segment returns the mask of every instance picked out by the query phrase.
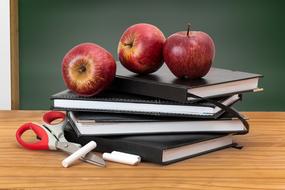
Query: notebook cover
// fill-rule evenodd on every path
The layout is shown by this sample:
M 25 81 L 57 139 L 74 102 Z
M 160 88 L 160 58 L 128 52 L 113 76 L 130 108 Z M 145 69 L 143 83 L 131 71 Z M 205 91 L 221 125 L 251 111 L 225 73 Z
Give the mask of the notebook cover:
M 200 79 L 193 80 L 181 79 L 177 79 L 164 64 L 159 70 L 154 73 L 146 75 L 138 75 L 131 72 L 121 66 L 121 62 L 117 62 L 117 68 L 116 77 L 110 88 L 117 91 L 121 92 L 125 92 L 162 98 L 185 103 L 188 97 L 187 90 L 190 89 L 207 86 L 220 84 L 224 83 L 237 81 L 259 77 L 262 77 L 262 75 L 250 73 L 229 70 L 217 68 L 212 68 L 207 75 Z M 225 94 L 221 94 L 222 97 Z
M 140 95 L 135 95 L 127 93 L 116 92 L 108 90 L 101 93 L 93 97 L 89 97 L 79 96 L 72 92 L 73 91 L 65 90 L 51 96 L 51 100 L 59 99 L 74 100 L 98 101 L 115 102 L 137 103 L 152 104 L 175 105 L 180 105 L 208 107 L 215 107 L 215 105 L 211 103 L 207 102 L 199 102 L 191 103 L 189 102 L 184 104 L 173 101 L 156 98 Z M 185 114 L 171 113 L 172 112 L 167 113 L 157 112 L 143 112 L 128 110 L 129 111 L 121 110 L 113 110 L 105 109 L 107 110 L 97 109 L 75 108 L 56 107 L 52 105 L 51 109 L 57 110 L 78 111 L 84 111 L 110 113 L 110 112 L 115 113 L 137 114 L 161 116 L 175 117 L 206 118 L 217 118 L 225 112 L 222 110 L 212 115 Z M 224 97 L 214 98 L 215 101 L 222 102 L 230 96 L 226 96 Z M 241 95 L 240 98 L 241 100 Z
M 129 136 L 103 137 L 86 136 L 78 135 L 72 128 L 69 123 L 67 123 L 64 130 L 64 136 L 68 141 L 78 143 L 82 145 L 86 144 L 92 140 L 97 143 L 96 151 L 101 152 L 111 152 L 115 150 L 132 154 L 140 155 L 143 161 L 151 162 L 159 164 L 168 164 L 172 163 L 192 157 L 207 153 L 227 147 L 231 147 L 231 145 L 208 151 L 194 155 L 189 156 L 180 158 L 166 162 L 162 162 L 162 158 L 163 150 L 169 149 L 182 146 L 200 142 L 224 136 L 229 134 L 197 134 L 163 135 L 149 135 Z
M 172 120 L 176 117 L 156 117 L 148 115 L 127 114 L 117 113 L 108 113 L 96 112 L 76 111 L 70 111 L 71 112 L 72 112 L 77 121 L 90 122 L 92 121 L 97 122 L 149 122 L 160 121 L 164 119 L 167 120 Z M 68 113 L 67 115 L 69 115 L 69 112 Z
M 205 119 L 201 118 L 194 118 L 196 119 L 190 118 L 168 117 L 156 117 L 142 116 L 127 114 L 107 114 L 109 113 L 104 114 L 100 113 L 97 116 L 97 113 L 83 112 L 73 112 L 71 113 L 75 113 L 75 118 L 77 114 L 77 116 L 82 117 L 82 115 L 86 115 L 82 118 L 93 118 L 99 122 L 103 122 L 101 123 L 108 122 L 128 122 L 126 123 L 135 122 L 145 122 L 176 121 L 205 121 Z M 201 133 L 221 134 L 230 133 L 238 135 L 248 133 L 249 128 L 245 125 L 245 130 L 241 131 L 208 131 L 190 132 L 192 131 L 186 132 L 173 131 L 169 132 L 164 132 L 163 135 L 168 134 L 178 134 L 189 133 L 187 134 L 194 133 Z M 113 135 L 110 131 L 110 133 L 102 135 L 96 134 L 87 134 L 89 135 L 84 134 L 84 136 L 102 136 L 107 137 L 116 136 L 129 135 L 127 136 L 133 135 L 137 135 L 139 134 L 132 133 L 120 134 L 114 133 Z M 69 116 L 71 112 L 67 112 L 67 116 L 70 123 L 70 126 L 75 130 L 78 135 L 82 135 L 75 124 L 78 121 L 71 119 L 73 118 Z M 230 113 L 225 113 L 218 119 L 221 120 L 238 120 L 238 118 L 236 118 Z M 140 133 L 139 135 L 148 135 L 152 134 L 147 131 L 145 133 Z M 244 116 L 240 114 L 240 115 L 244 120 L 248 119 Z M 159 133 L 152 133 L 153 135 Z M 208 119 L 211 120 L 216 120 L 214 119 Z
M 69 113 L 72 112 L 74 116 L 77 120 L 94 120 L 98 122 L 136 122 L 157 121 L 185 121 L 205 121 L 205 119 L 203 118 L 190 118 L 172 117 L 160 116 L 162 117 L 157 117 L 146 115 L 127 114 L 117 113 L 108 113 L 96 112 L 76 111 L 69 111 L 68 110 L 67 115 L 69 118 Z M 236 119 L 229 113 L 225 113 L 218 119 L 221 120 L 229 120 Z M 216 120 L 214 119 L 207 119 L 210 120 Z

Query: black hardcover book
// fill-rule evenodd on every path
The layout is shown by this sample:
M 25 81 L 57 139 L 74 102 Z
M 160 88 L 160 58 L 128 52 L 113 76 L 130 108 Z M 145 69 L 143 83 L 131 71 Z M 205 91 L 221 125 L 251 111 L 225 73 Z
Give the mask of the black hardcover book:
M 80 111 L 86 111 L 116 113 L 124 113 L 146 115 L 167 116 L 171 116 L 203 118 L 218 118 L 225 111 L 212 103 L 204 102 L 188 103 L 184 104 L 172 101 L 152 97 L 118 92 L 110 91 L 105 91 L 95 96 L 91 97 L 87 97 L 79 96 L 72 92 L 68 90 L 63 91 L 51 96 L 53 102 L 52 109 L 63 110 Z M 240 95 L 236 94 L 235 95 L 213 99 L 214 100 L 226 106 L 230 106 L 241 99 Z
M 192 97 L 191 94 L 193 94 L 205 98 L 223 96 L 231 94 L 239 94 L 244 92 L 253 91 L 258 88 L 258 82 L 261 75 L 259 74 L 248 73 L 239 71 L 235 71 L 217 68 L 212 68 L 207 75 L 200 79 L 193 80 L 181 79 L 177 79 L 164 64 L 157 72 L 147 75 L 138 75 L 131 72 L 126 69 L 117 61 L 117 70 L 116 77 L 110 88 L 120 92 L 125 92 L 142 95 L 161 98 L 185 103 L 186 102 L 196 101 L 198 97 Z
M 248 129 L 240 119 L 234 117 L 228 113 L 224 114 L 218 119 L 200 119 L 165 117 L 154 117 L 138 115 L 124 114 L 116 114 L 88 112 L 75 112 L 71 111 L 66 114 L 72 127 L 79 135 L 96 136 L 108 136 L 135 135 L 164 134 L 171 134 L 194 133 L 225 133 L 244 134 L 248 132 Z
M 151 162 L 159 164 L 169 164 L 192 157 L 198 156 L 204 154 L 215 151 L 225 148 L 233 146 L 232 135 L 226 134 L 202 134 L 158 135 L 151 135 L 129 136 L 120 136 L 108 137 L 83 136 L 76 133 L 72 128 L 69 123 L 67 123 L 64 130 L 64 134 L 66 139 L 71 142 L 75 142 L 84 145 L 91 141 L 95 141 L 98 144 L 95 151 L 102 152 L 107 152 L 118 151 L 133 154 L 140 155 L 143 161 Z

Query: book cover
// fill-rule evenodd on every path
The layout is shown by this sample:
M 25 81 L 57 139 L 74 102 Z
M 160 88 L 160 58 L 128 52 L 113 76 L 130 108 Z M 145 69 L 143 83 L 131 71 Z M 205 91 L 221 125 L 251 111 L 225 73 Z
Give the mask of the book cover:
M 184 103 L 190 101 L 194 101 L 198 99 L 190 95 L 192 94 L 207 98 L 212 97 L 223 96 L 231 94 L 236 94 L 251 91 L 257 88 L 259 79 L 263 75 L 217 68 L 212 68 L 207 75 L 200 79 L 190 80 L 176 78 L 169 70 L 165 64 L 157 71 L 148 75 L 139 75 L 131 72 L 126 69 L 117 61 L 117 73 L 114 81 L 110 88 L 117 91 L 149 96 L 161 98 Z
M 151 162 L 164 165 L 172 163 L 189 158 L 197 156 L 233 146 L 232 138 L 231 135 L 225 134 L 187 134 L 153 135 L 121 136 L 107 137 L 84 136 L 77 134 L 72 128 L 68 122 L 65 127 L 64 132 L 65 138 L 69 141 L 78 143 L 82 145 L 86 144 L 92 140 L 97 143 L 96 151 L 101 152 L 108 152 L 117 151 L 124 152 L 141 156 L 143 161 Z

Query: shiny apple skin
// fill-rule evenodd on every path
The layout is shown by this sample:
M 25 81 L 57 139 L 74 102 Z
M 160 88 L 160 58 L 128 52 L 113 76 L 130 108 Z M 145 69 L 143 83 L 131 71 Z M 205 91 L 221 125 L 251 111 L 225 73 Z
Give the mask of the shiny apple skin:
M 118 49 L 118 56 L 121 63 L 124 67 L 131 71 L 135 73 L 142 74 L 146 74 L 154 72 L 162 66 L 163 62 L 163 48 L 165 40 L 165 36 L 157 27 L 150 24 L 140 23 L 141 24 L 136 24 L 128 28 L 123 34 L 119 42 Z
M 187 32 L 186 31 L 182 32 L 178 32 L 168 37 L 165 43 L 164 50 L 163 49 L 164 60 L 166 64 L 172 73 L 178 78 L 184 78 L 195 79 L 200 78 L 206 75 L 209 71 L 211 67 L 213 60 L 215 56 L 215 46 L 213 41 L 211 37 L 207 34 L 203 32 L 199 31 L 190 31 L 189 36 L 187 36 Z
M 116 70 L 116 64 L 114 59 L 112 55 L 108 51 L 96 44 L 92 43 L 83 43 L 76 46 L 69 51 L 64 57 L 62 61 L 62 73 L 63 79 L 67 88 L 81 96 L 91 96 L 95 95 L 99 93 L 111 84 L 115 76 Z

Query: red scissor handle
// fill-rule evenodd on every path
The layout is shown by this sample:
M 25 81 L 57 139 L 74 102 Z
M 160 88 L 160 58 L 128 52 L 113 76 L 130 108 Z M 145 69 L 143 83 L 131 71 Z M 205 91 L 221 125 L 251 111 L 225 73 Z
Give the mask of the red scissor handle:
M 25 148 L 33 150 L 49 150 L 48 141 L 49 143 L 49 138 L 47 133 L 42 127 L 37 125 L 33 123 L 25 123 L 27 124 L 23 124 L 17 131 L 16 134 L 16 138 L 19 144 L 23 146 Z M 33 143 L 29 143 L 25 142 L 22 138 L 22 134 L 28 130 L 32 130 L 41 140 L 38 142 Z
M 58 119 L 62 119 L 62 122 L 65 118 L 65 114 L 63 112 L 55 111 L 51 111 L 46 113 L 43 115 L 43 121 L 48 124 L 51 125 L 53 125 L 52 122 Z

